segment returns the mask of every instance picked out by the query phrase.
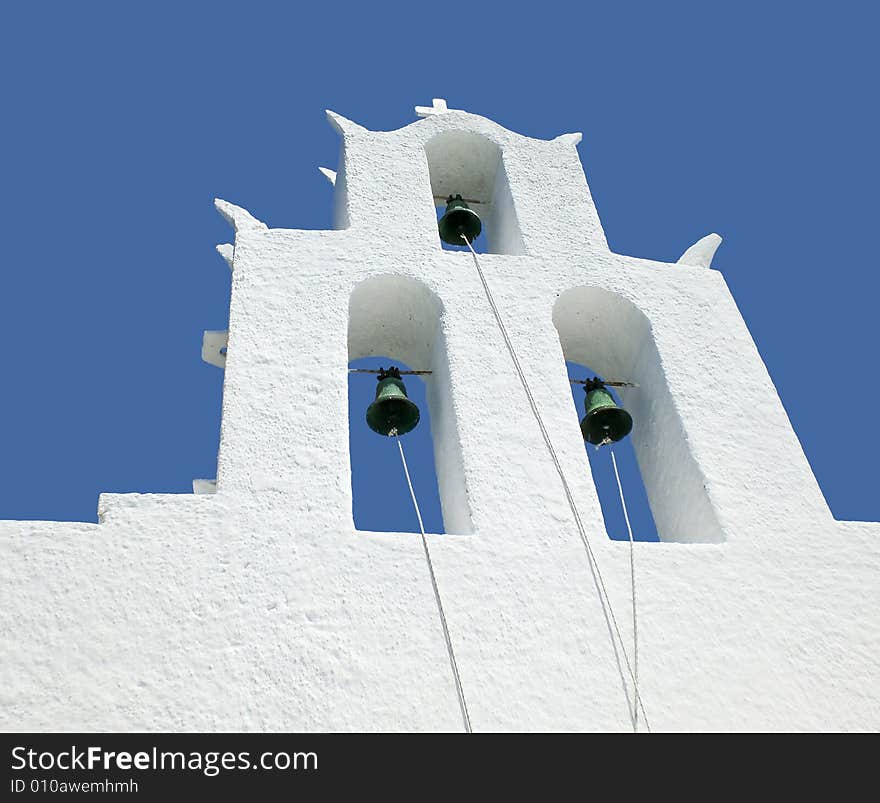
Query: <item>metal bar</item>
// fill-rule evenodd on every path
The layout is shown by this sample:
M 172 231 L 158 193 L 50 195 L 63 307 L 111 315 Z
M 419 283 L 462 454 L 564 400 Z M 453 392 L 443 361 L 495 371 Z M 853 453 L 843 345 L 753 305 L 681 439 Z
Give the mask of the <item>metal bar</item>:
M 402 370 L 398 373 L 402 375 L 429 375 L 433 373 L 431 370 Z M 381 371 L 378 369 L 352 369 L 348 369 L 350 373 L 354 372 L 363 373 L 379 374 Z
M 463 201 L 469 204 L 477 204 L 486 205 L 490 202 L 473 199 L 462 198 Z M 434 195 L 433 198 L 442 202 L 447 203 L 448 196 L 440 196 Z
M 601 380 L 603 385 L 617 387 L 631 387 L 636 388 L 641 387 L 636 383 L 619 380 Z M 591 380 L 581 380 L 569 378 L 570 383 L 575 384 L 587 384 L 587 381 L 593 381 Z

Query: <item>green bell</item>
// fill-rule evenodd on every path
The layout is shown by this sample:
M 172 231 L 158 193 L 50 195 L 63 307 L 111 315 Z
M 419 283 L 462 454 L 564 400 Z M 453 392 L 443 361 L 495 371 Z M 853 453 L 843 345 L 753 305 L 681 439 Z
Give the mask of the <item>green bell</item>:
M 448 197 L 446 210 L 438 224 L 440 237 L 445 242 L 452 245 L 464 246 L 465 242 L 460 235 L 464 234 L 472 244 L 480 233 L 482 228 L 479 216 L 469 207 L 460 194 Z
M 633 425 L 632 416 L 625 410 L 617 405 L 601 380 L 595 378 L 586 382 L 585 415 L 581 422 L 581 430 L 585 441 L 595 445 L 600 445 L 608 441 L 615 442 L 620 440 L 631 432 Z
M 404 383 L 401 379 L 399 368 L 393 367 L 386 370 L 382 367 L 379 374 L 375 400 L 369 406 L 366 413 L 366 422 L 373 431 L 386 437 L 392 434 L 402 435 L 412 431 L 417 425 L 420 419 L 419 409 L 415 403 L 408 399 Z

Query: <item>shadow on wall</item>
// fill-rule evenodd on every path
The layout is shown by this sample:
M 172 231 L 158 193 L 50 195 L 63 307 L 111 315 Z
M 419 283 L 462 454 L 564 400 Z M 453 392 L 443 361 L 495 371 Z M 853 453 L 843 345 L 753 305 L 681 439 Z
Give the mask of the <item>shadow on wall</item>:
M 440 514 L 425 518 L 426 531 L 471 534 L 472 528 L 462 466 L 461 449 L 450 389 L 449 369 L 442 323 L 443 307 L 438 297 L 421 282 L 406 276 L 387 274 L 362 281 L 350 296 L 348 342 L 351 367 L 387 367 L 392 364 L 403 369 L 432 371 L 423 381 L 412 376 L 404 376 L 407 392 L 420 409 L 421 421 L 414 431 L 401 438 L 422 512 L 431 509 L 434 492 L 439 495 Z M 376 382 L 374 374 L 351 374 L 349 381 L 349 420 L 354 517 L 356 528 L 383 531 L 419 531 L 394 440 L 370 431 L 364 420 L 366 409 L 375 396 Z M 382 492 L 384 476 L 392 477 L 405 495 L 393 503 L 404 511 L 408 525 L 401 528 L 389 523 L 378 527 L 385 519 L 377 514 L 364 512 L 378 504 L 378 496 L 367 500 L 365 494 Z M 367 456 L 392 451 L 397 467 L 378 470 Z M 365 358 L 375 358 L 369 364 L 359 362 Z M 389 511 L 387 521 L 393 520 Z
M 682 421 L 674 404 L 648 319 L 634 304 L 617 294 L 594 287 L 580 287 L 565 291 L 555 303 L 553 315 L 565 360 L 592 367 L 601 378 L 634 381 L 640 387 L 622 390 L 621 399 L 635 422 L 629 439 L 637 459 L 659 540 L 696 543 L 703 542 L 721 542 L 725 539 L 706 490 L 703 476 L 690 450 Z M 579 417 L 583 415 L 581 403 Z

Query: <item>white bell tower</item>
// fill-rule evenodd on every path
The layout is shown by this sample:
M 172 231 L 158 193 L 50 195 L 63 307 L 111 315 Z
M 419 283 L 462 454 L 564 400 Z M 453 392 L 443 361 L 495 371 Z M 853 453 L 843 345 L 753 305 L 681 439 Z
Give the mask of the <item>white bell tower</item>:
M 416 111 L 424 118 L 395 132 L 373 132 L 328 111 L 343 144 L 338 173 L 323 170 L 336 187 L 334 231 L 270 229 L 242 208 L 220 200 L 216 206 L 235 229 L 235 244 L 218 247 L 233 271 L 229 332 L 206 332 L 202 356 L 226 369 L 217 480 L 196 481 L 194 495 L 102 495 L 99 524 L 0 522 L 1 727 L 8 730 L 464 730 L 450 647 L 472 730 L 632 730 L 634 658 L 629 544 L 608 539 L 569 390 L 566 358 L 639 384 L 622 396 L 635 421 L 632 438 L 661 543 L 636 543 L 640 726 L 660 730 L 876 730 L 880 724 L 880 524 L 834 520 L 723 277 L 710 267 L 718 236 L 710 234 L 672 265 L 611 253 L 576 152 L 579 133 L 538 141 L 437 101 Z M 433 372 L 427 382 L 441 503 L 448 533 L 427 535 L 445 628 L 419 534 L 358 532 L 353 525 L 348 437 L 347 370 L 350 360 L 378 353 Z M 518 374 L 470 252 L 443 250 L 437 233 L 436 198 L 460 192 L 483 220 L 489 250 L 477 259 L 523 376 Z

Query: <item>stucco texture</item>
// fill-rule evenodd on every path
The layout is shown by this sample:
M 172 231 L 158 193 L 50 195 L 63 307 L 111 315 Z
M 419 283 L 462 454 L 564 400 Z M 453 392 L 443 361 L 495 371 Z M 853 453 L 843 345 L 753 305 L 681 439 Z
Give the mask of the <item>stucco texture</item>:
M 352 519 L 346 388 L 349 359 L 395 348 L 435 371 L 427 379 L 441 499 L 449 533 L 427 536 L 474 730 L 631 730 L 631 681 L 608 624 L 609 604 L 632 658 L 629 544 L 608 540 L 569 392 L 564 357 L 639 382 L 623 396 L 636 421 L 632 437 L 662 543 L 635 543 L 639 609 L 639 684 L 652 730 L 876 730 L 879 725 L 880 524 L 834 521 L 759 355 L 720 273 L 706 267 L 653 262 L 609 252 L 571 135 L 547 142 L 522 137 L 473 114 L 448 111 L 392 132 L 372 132 L 331 113 L 344 141 L 335 191 L 337 230 L 270 230 L 238 206 L 219 204 L 236 231 L 229 332 L 216 492 L 193 495 L 104 495 L 98 525 L 0 521 L 0 728 L 7 730 L 462 730 L 462 719 L 420 536 L 356 531 Z M 481 264 L 570 487 L 609 594 L 602 599 L 565 494 L 468 253 L 440 249 L 431 180 L 456 181 L 455 155 L 475 137 L 482 142 L 472 191 L 481 193 L 494 234 Z M 392 219 L 394 236 L 376 239 Z

